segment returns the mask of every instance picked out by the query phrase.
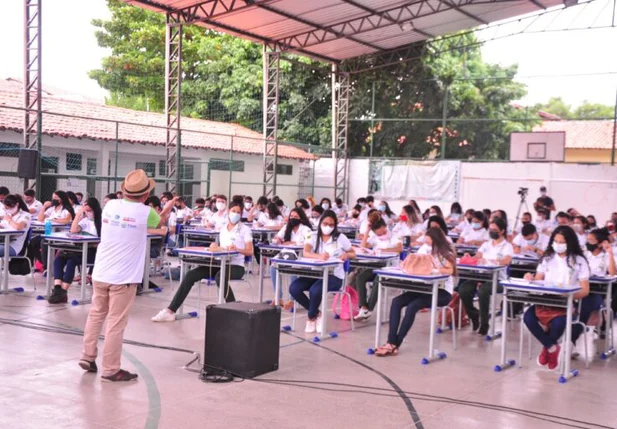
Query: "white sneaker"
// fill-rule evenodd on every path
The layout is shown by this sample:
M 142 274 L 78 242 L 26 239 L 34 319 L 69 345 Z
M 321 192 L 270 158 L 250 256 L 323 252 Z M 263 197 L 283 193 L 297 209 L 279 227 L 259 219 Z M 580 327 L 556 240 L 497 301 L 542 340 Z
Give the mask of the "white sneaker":
M 354 320 L 365 320 L 369 318 L 372 314 L 373 313 L 369 310 L 364 308 L 361 308 L 359 312 L 354 318 Z
M 316 321 L 314 320 L 307 320 L 305 328 L 305 333 L 315 333 L 316 331 Z
M 159 313 L 150 319 L 154 322 L 172 322 L 176 320 L 175 315 L 176 314 L 172 312 L 168 309 L 166 308 L 162 310 Z
M 317 333 L 323 334 L 323 318 L 321 314 L 317 317 L 316 322 L 316 329 Z

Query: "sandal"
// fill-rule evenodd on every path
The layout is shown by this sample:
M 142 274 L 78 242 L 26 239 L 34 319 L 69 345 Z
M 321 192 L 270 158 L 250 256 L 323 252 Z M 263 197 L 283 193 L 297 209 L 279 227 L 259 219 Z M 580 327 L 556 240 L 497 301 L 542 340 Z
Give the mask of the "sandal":
M 379 357 L 384 357 L 398 354 L 398 347 L 388 343 L 383 346 L 378 347 L 376 351 L 375 350 L 375 355 Z
M 294 301 L 292 300 L 290 300 L 286 302 L 283 307 L 284 309 L 289 311 L 289 310 L 293 309 L 294 305 Z

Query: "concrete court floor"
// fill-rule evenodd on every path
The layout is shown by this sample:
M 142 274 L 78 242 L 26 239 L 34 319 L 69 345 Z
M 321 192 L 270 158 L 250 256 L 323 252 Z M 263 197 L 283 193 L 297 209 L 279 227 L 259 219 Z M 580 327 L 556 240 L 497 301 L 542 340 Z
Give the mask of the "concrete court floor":
M 331 326 L 342 332 L 339 337 L 314 345 L 303 331 L 306 312 L 298 313 L 298 331 L 292 334 L 281 333 L 280 369 L 259 379 L 302 381 L 294 384 L 249 381 L 220 384 L 203 384 L 194 373 L 182 369 L 192 356 L 187 353 L 129 345 L 124 346 L 123 367 L 139 374 L 139 382 L 126 384 L 102 383 L 98 376 L 84 373 L 77 365 L 82 337 L 33 329 L 41 325 L 83 329 L 89 306 L 54 305 L 35 300 L 31 279 L 11 276 L 10 287 L 25 286 L 26 293 L 0 295 L 0 429 L 50 428 L 125 429 L 216 428 L 430 428 L 617 428 L 617 356 L 605 362 L 596 357 L 587 371 L 580 360 L 573 365 L 581 370 L 581 375 L 563 385 L 557 382 L 557 374 L 537 366 L 535 359 L 539 347 L 534 341 L 533 360 L 524 359 L 524 366 L 496 374 L 492 369 L 499 359 L 500 339 L 489 344 L 466 328 L 459 332 L 457 351 L 453 351 L 450 332 L 437 336 L 437 346 L 449 354 L 447 359 L 423 367 L 420 362 L 428 347 L 428 315 L 420 313 L 398 357 L 380 358 L 366 354 L 374 339 L 375 321 L 359 323 L 356 332 L 349 332 L 350 322 L 333 320 Z M 150 318 L 170 301 L 173 292 L 165 280 L 154 278 L 166 289 L 161 293 L 136 298 L 124 339 L 202 352 L 204 337 L 204 317 L 161 324 L 151 323 Z M 518 328 L 517 324 L 508 341 L 511 357 L 516 357 L 518 348 Z M 216 289 L 202 284 L 202 310 L 206 301 L 214 302 Z M 232 283 L 238 299 L 250 300 L 246 284 Z M 187 301 L 186 309 L 190 311 L 198 304 L 195 287 Z M 283 325 L 291 324 L 291 314 L 283 312 Z M 70 294 L 77 298 L 80 289 L 75 285 Z M 39 294 L 44 287 L 43 279 L 38 279 Z M 270 284 L 266 279 L 266 293 L 272 294 Z M 256 276 L 251 276 L 252 284 L 258 285 Z M 20 321 L 10 325 L 7 320 Z

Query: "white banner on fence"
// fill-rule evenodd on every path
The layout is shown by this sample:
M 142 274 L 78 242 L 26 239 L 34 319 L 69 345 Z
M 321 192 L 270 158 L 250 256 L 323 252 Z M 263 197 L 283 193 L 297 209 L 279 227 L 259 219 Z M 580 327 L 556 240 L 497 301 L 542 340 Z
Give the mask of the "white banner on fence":
M 438 201 L 456 201 L 458 197 L 458 185 L 460 170 L 460 161 L 408 161 L 397 161 L 392 165 L 383 165 L 381 172 L 381 185 L 378 196 L 385 199 L 395 199 L 406 200 L 414 198 Z

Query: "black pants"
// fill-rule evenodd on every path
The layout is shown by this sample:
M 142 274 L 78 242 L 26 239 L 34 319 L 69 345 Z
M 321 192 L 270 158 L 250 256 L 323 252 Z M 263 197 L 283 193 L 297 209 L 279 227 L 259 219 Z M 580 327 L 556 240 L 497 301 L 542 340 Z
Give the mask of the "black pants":
M 45 269 L 47 269 L 47 260 L 48 246 L 44 242 L 44 238 L 41 234 L 32 238 L 29 245 L 30 247 L 30 253 L 33 257 L 32 263 L 36 261 L 36 260 L 40 261 Z
M 214 277 L 216 284 L 220 287 L 221 280 L 220 275 L 220 267 L 214 267 L 200 266 L 186 273 L 181 283 L 168 308 L 175 313 L 183 303 L 195 283 L 205 278 L 210 278 Z M 224 282 L 224 294 L 226 302 L 234 302 L 235 298 L 234 294 L 229 285 L 228 279 L 235 280 L 240 280 L 244 275 L 245 271 L 244 267 L 235 265 L 227 266 L 227 273 Z
M 378 288 L 376 284 L 373 285 L 371 292 L 370 297 L 367 298 L 367 283 L 374 281 L 376 276 L 371 268 L 366 270 L 362 270 L 357 276 L 355 280 L 355 285 L 359 295 L 359 303 L 360 307 L 367 307 L 371 312 L 375 308 L 377 301 L 377 296 Z
M 492 293 L 492 282 L 480 282 L 473 280 L 469 280 L 459 285 L 459 294 L 468 315 L 470 319 L 477 320 L 479 315 L 480 325 L 489 325 L 489 318 L 490 300 Z M 479 312 L 475 307 L 473 302 L 476 289 L 478 290 L 479 306 Z M 497 291 L 499 292 L 503 290 L 502 286 L 498 284 Z M 478 282 L 481 285 L 478 287 Z

